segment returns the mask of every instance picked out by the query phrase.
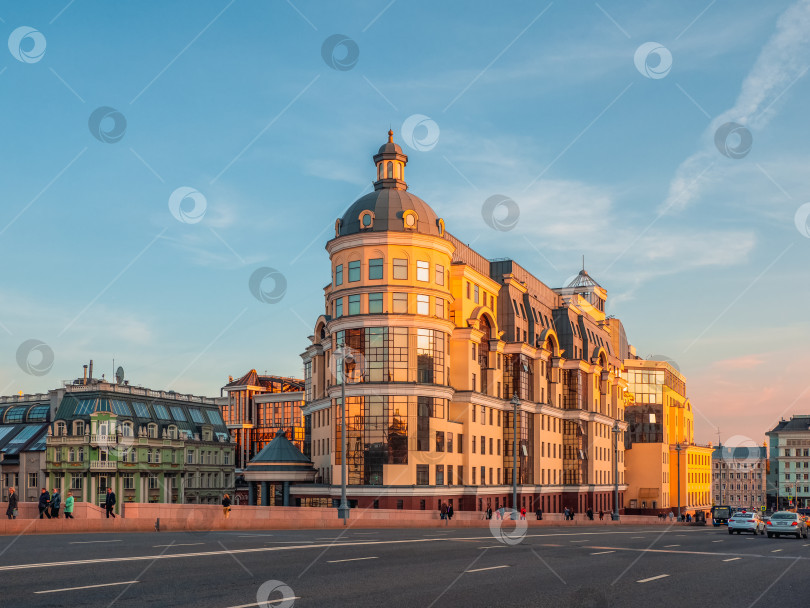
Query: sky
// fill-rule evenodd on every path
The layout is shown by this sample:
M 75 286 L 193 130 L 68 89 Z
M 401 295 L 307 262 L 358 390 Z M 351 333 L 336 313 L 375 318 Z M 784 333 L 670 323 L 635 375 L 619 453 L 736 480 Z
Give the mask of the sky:
M 637 2 L 317 2 L 310 0 L 106 3 L 66 1 L 0 4 L 0 112 L 0 394 L 44 392 L 78 376 L 92 357 L 97 377 L 122 365 L 131 384 L 216 396 L 228 378 L 251 370 L 302 377 L 302 354 L 320 312 L 331 269 L 324 247 L 344 209 L 372 188 L 374 155 L 390 128 L 408 156 L 408 189 L 428 202 L 446 223 L 447 230 L 489 258 L 512 257 L 551 287 L 563 286 L 582 266 L 608 291 L 607 313 L 620 317 L 639 355 L 670 357 L 685 375 L 696 418 L 696 440 L 736 445 L 759 443 L 780 418 L 810 411 L 807 259 L 810 252 L 810 124 L 806 112 L 810 83 L 810 0 Z M 504 204 L 487 218 L 481 209 L 491 196 L 509 197 L 520 216 L 504 224 Z

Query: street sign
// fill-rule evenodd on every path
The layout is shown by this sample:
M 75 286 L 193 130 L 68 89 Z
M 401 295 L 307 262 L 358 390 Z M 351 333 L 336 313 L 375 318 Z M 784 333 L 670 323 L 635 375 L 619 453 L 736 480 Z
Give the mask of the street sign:
M 761 506 L 760 509 L 760 511 L 764 512 L 766 511 L 766 507 L 765 506 Z

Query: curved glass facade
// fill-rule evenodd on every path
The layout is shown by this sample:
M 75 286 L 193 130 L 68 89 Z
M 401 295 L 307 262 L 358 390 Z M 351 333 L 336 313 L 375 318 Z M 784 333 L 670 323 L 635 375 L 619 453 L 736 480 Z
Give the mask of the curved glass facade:
M 339 331 L 335 335 L 335 348 L 346 346 L 362 355 L 363 364 L 362 377 L 358 374 L 353 382 L 414 382 L 446 385 L 447 381 L 445 367 L 445 353 L 447 338 L 445 333 L 437 330 L 421 328 L 393 327 L 366 327 Z

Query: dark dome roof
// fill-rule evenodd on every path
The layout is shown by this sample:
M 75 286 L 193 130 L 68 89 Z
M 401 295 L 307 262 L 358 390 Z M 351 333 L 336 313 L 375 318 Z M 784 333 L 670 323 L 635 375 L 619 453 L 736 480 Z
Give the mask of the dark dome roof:
M 418 215 L 415 231 L 424 234 L 436 236 L 442 236 L 437 220 L 438 216 L 426 202 L 405 190 L 390 188 L 381 188 L 362 197 L 352 204 L 342 218 L 340 226 L 340 236 L 360 233 L 361 229 L 359 216 L 365 209 L 374 213 L 373 227 L 362 230 L 374 232 L 389 231 L 406 232 L 403 221 L 403 211 L 412 210 Z M 399 148 L 396 144 L 386 143 L 383 148 L 393 145 Z
M 391 142 L 387 142 L 380 147 L 377 154 L 403 154 L 402 148 L 397 144 L 392 141 Z

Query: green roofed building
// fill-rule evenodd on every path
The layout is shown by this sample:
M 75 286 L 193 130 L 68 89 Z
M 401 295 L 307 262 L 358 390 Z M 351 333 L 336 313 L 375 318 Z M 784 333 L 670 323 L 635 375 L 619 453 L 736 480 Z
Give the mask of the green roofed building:
M 221 414 L 219 399 L 149 389 L 130 385 L 122 380 L 117 383 L 92 378 L 92 372 L 44 395 L 0 398 L 0 409 L 9 420 L 0 427 L 0 435 L 13 421 L 17 424 L 6 434 L 21 434 L 17 427 L 27 429 L 28 439 L 23 446 L 31 450 L 36 443 L 43 454 L 41 480 L 44 488 L 60 487 L 63 495 L 72 490 L 76 500 L 102 504 L 108 486 L 116 493 L 118 505 L 128 502 L 219 504 L 224 493 L 233 493 L 235 448 Z M 24 409 L 23 418 L 18 421 L 17 409 Z M 44 414 L 36 409 L 35 401 L 42 406 Z

